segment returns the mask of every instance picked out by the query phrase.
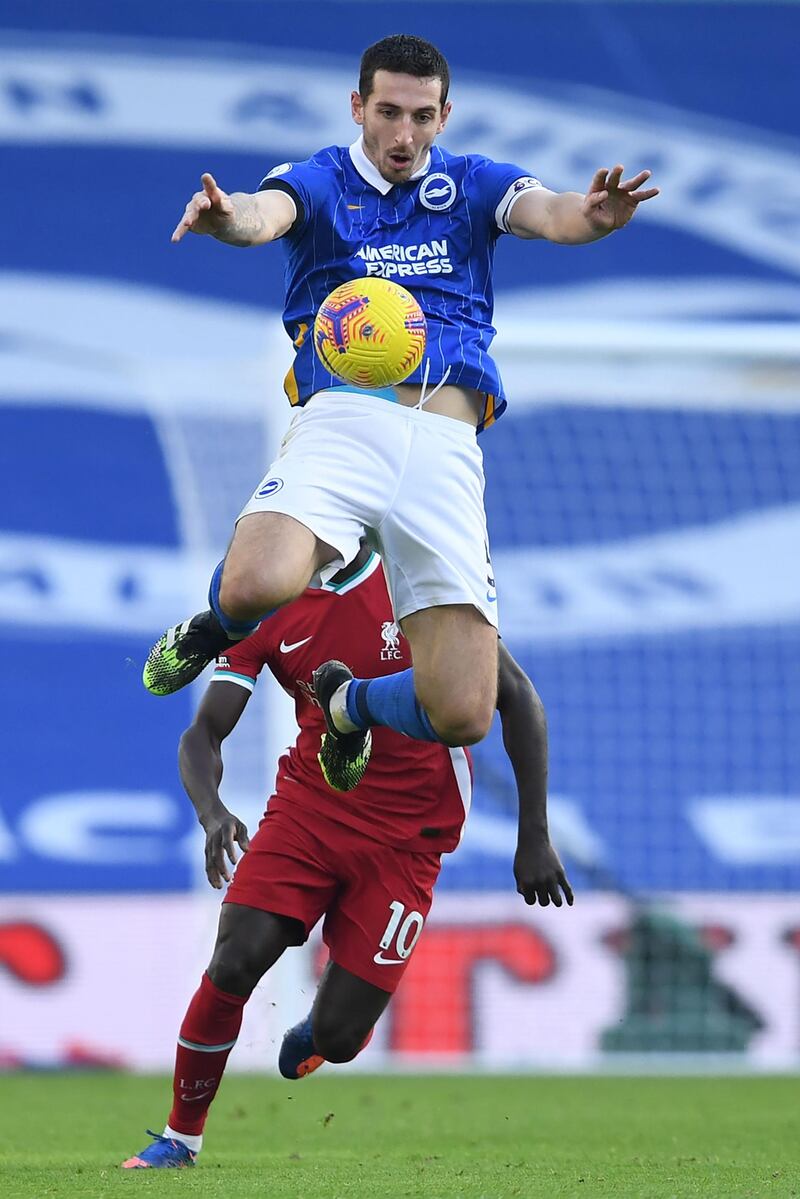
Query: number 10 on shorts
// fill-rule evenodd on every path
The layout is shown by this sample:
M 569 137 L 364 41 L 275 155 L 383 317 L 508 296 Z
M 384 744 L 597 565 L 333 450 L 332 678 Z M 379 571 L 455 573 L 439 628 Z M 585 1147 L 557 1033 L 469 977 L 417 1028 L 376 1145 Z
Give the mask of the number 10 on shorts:
M 405 961 L 411 954 L 423 928 L 424 916 L 414 909 L 406 914 L 405 905 L 397 901 L 392 901 L 389 906 L 391 915 L 379 944 L 381 951 L 389 950 L 393 943 L 397 956 L 395 960 L 398 964 Z M 375 961 L 388 962 L 381 953 L 375 955 Z

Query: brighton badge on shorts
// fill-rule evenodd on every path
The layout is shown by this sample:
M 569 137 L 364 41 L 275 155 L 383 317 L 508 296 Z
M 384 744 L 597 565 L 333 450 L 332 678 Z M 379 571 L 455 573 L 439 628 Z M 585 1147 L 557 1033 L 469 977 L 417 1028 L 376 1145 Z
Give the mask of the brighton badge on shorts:
M 254 499 L 267 498 L 281 489 L 284 485 L 283 480 L 276 478 L 271 478 L 263 483 L 256 492 Z

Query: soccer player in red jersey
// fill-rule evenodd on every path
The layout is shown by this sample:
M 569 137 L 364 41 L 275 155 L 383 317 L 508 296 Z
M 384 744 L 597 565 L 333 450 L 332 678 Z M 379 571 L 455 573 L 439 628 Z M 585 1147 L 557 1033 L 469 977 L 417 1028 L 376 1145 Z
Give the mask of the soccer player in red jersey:
M 178 1040 L 172 1107 L 164 1134 L 125 1164 L 126 1168 L 192 1165 L 201 1146 L 204 1123 L 241 1025 L 244 1006 L 258 982 L 289 946 L 302 944 L 321 917 L 330 957 L 309 1015 L 285 1035 L 279 1057 L 280 1070 L 288 1078 L 301 1078 L 327 1060 L 345 1063 L 363 1048 L 402 977 L 423 928 L 443 855 L 458 846 L 471 799 L 471 763 L 467 749 L 410 739 L 388 728 L 375 728 L 374 750 L 365 779 L 354 794 L 334 792 L 325 781 L 316 757 L 326 722 L 311 688 L 314 669 L 321 661 L 342 656 L 362 675 L 387 675 L 410 667 L 410 649 L 396 627 L 380 558 L 363 543 L 356 558 L 320 589 L 310 589 L 221 657 L 194 722 L 180 741 L 180 775 L 206 834 L 206 873 L 216 889 L 229 881 L 237 845 L 245 852 L 225 896 L 213 956 L 186 1013 Z M 513 867 L 518 890 L 529 904 L 573 904 L 573 893 L 548 835 L 546 809 L 547 737 L 543 706 L 530 681 L 501 643 L 498 704 L 505 746 L 513 767 L 519 795 L 519 839 Z M 236 726 L 264 665 L 294 698 L 300 732 L 295 745 L 279 760 L 275 793 L 252 841 L 243 823 L 224 806 L 217 792 L 222 775 L 221 743 Z

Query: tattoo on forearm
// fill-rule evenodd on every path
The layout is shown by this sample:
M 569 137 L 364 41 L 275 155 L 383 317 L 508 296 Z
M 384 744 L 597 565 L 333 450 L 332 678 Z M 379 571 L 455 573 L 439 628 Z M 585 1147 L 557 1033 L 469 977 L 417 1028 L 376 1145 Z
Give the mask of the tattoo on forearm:
M 218 239 L 232 245 L 246 247 L 259 240 L 263 240 L 268 227 L 254 197 L 243 193 L 234 193 L 230 197 L 234 210 L 234 215 L 230 221 L 216 233 Z

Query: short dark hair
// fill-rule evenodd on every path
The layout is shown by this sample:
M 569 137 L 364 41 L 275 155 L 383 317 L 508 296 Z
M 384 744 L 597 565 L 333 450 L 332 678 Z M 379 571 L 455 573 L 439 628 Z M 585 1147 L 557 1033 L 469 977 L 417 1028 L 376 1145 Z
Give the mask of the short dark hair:
M 380 70 L 411 75 L 418 78 L 439 78 L 441 82 L 441 105 L 445 104 L 449 89 L 450 78 L 448 62 L 438 49 L 429 42 L 413 35 L 397 34 L 385 37 L 367 48 L 362 55 L 359 79 L 359 91 L 362 101 L 366 101 L 373 90 L 375 72 Z

